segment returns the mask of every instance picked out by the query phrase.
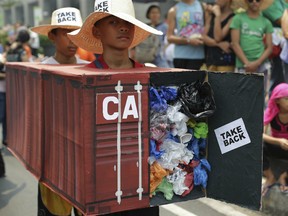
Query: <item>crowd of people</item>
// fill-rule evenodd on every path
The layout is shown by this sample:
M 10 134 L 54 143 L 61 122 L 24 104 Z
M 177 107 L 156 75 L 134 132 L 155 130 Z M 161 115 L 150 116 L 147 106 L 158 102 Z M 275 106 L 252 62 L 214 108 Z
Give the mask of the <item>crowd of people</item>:
M 160 67 L 171 67 L 198 70 L 203 69 L 222 72 L 255 73 L 262 73 L 264 77 L 264 87 L 267 98 L 267 109 L 265 113 L 263 138 L 265 142 L 265 158 L 264 175 L 267 179 L 263 190 L 268 188 L 277 181 L 267 161 L 272 150 L 276 152 L 273 156 L 288 159 L 288 60 L 286 56 L 288 51 L 286 33 L 283 26 L 288 24 L 282 17 L 288 6 L 288 2 L 284 0 L 215 0 L 215 4 L 206 4 L 198 0 L 179 0 L 167 13 L 163 21 L 159 5 L 152 5 L 147 9 L 146 18 L 150 21 L 147 25 L 138 21 L 125 20 L 125 17 L 105 15 L 101 17 L 97 12 L 90 14 L 83 24 L 79 9 L 72 8 L 62 8 L 54 11 L 51 18 L 51 24 L 30 28 L 17 24 L 2 31 L 7 32 L 7 38 L 1 46 L 0 60 L 1 64 L 0 89 L 0 120 L 3 126 L 3 143 L 7 144 L 6 138 L 5 97 L 5 61 L 19 61 L 41 62 L 45 64 L 88 64 L 88 67 L 99 68 L 134 68 L 141 67 L 145 64 Z M 73 207 L 43 185 L 39 184 L 38 209 L 48 215 L 70 214 Z M 50 57 L 46 57 L 39 53 L 40 46 L 39 35 L 46 35 L 55 47 L 55 53 Z M 60 11 L 73 10 L 77 17 L 77 23 L 57 24 L 57 19 L 52 22 Z M 279 180 L 282 191 L 287 191 L 287 172 L 283 172 Z M 123 32 L 120 43 L 116 44 L 113 36 L 117 34 L 118 28 Z M 0 177 L 5 176 L 5 169 L 3 160 L 0 153 Z M 156 215 L 160 214 L 158 208 L 151 208 L 149 214 Z M 47 197 L 51 200 L 57 200 L 57 204 L 46 203 Z M 125 0 L 125 4 L 130 5 L 133 1 Z M 269 133 L 269 125 L 271 128 L 272 134 Z M 113 0 L 111 4 L 117 4 Z M 86 43 L 88 37 L 90 43 Z
M 167 27 L 166 36 L 168 43 L 173 45 L 173 66 L 177 68 L 196 69 L 194 70 L 205 69 L 212 71 L 227 72 L 250 73 L 250 72 L 263 74 L 264 80 L 265 105 L 267 108 L 264 118 L 264 131 L 263 135 L 264 159 L 263 174 L 267 181 L 263 185 L 263 196 L 274 184 L 279 184 L 282 192 L 287 192 L 288 176 L 287 171 L 283 172 L 277 180 L 270 166 L 269 158 L 283 159 L 288 160 L 288 86 L 287 30 L 288 28 L 287 16 L 288 2 L 284 0 L 216 0 L 214 4 L 206 4 L 196 0 L 181 0 L 168 11 L 166 23 Z M 165 48 L 167 48 L 167 43 L 163 39 L 159 41 L 163 44 L 158 46 L 164 55 L 165 64 L 170 60 L 165 59 Z M 155 60 L 150 63 L 160 66 Z M 151 21 L 152 26 L 158 25 Z M 152 5 L 148 10 L 147 14 L 153 7 Z M 267 120 L 268 115 L 271 119 Z
M 264 76 L 264 82 L 265 92 L 268 97 L 275 86 L 283 82 L 288 82 L 286 39 L 282 29 L 286 21 L 283 17 L 286 8 L 288 8 L 288 3 L 284 0 L 242 0 L 238 1 L 230 0 L 216 0 L 214 4 L 207 4 L 203 1 L 195 0 L 181 0 L 166 13 L 164 21 L 161 18 L 161 10 L 159 6 L 155 5 L 150 6 L 147 11 L 146 16 L 149 20 L 149 25 L 158 29 L 164 33 L 157 38 L 153 35 L 130 51 L 130 56 L 139 62 L 144 63 L 149 63 L 158 67 L 173 67 L 199 70 L 200 69 L 206 69 L 212 71 L 241 72 L 251 72 L 262 73 Z

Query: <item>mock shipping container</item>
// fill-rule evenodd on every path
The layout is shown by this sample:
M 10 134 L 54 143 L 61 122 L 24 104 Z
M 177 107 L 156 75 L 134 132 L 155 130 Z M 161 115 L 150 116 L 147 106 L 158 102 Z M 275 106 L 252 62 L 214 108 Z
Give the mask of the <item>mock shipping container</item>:
M 259 209 L 261 196 L 262 150 L 263 76 L 228 73 L 217 73 L 202 71 L 192 71 L 181 69 L 144 68 L 129 70 L 99 70 L 87 68 L 83 66 L 57 66 L 36 64 L 12 63 L 7 65 L 7 114 L 9 148 L 38 179 L 62 196 L 87 215 L 96 215 L 189 200 L 205 196 L 249 207 L 253 209 Z M 149 99 L 149 86 L 178 86 L 183 83 L 190 83 L 197 80 L 204 81 L 207 76 L 214 93 L 217 109 L 213 116 L 208 118 L 209 133 L 208 139 L 207 158 L 213 170 L 209 173 L 208 185 L 206 190 L 198 186 L 186 197 L 175 196 L 168 202 L 161 193 L 149 198 L 149 165 L 147 161 L 149 154 L 149 120 L 150 116 Z M 239 137 L 235 131 L 245 130 L 241 137 L 242 141 L 238 145 Z M 224 136 L 230 132 L 235 135 L 232 140 Z

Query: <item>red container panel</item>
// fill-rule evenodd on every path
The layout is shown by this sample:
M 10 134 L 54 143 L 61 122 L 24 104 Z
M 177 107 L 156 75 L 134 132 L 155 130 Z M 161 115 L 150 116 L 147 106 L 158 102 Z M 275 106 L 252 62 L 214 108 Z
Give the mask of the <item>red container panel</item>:
M 42 111 L 43 107 L 42 98 L 42 93 L 41 70 L 33 68 L 18 65 L 14 67 L 7 65 L 7 76 L 6 80 L 7 96 L 7 135 L 9 146 L 9 148 L 13 153 L 25 166 L 31 172 L 39 179 L 41 175 L 42 165 L 42 151 L 43 121 Z
M 45 165 L 42 179 L 45 184 L 65 197 L 72 202 L 82 203 L 81 208 L 84 208 L 85 201 L 84 184 L 85 186 L 84 177 L 84 149 L 82 141 L 83 136 L 82 117 L 81 106 L 82 92 L 72 87 L 69 81 L 61 77 L 45 74 L 46 78 L 44 81 L 44 100 L 45 106 L 44 111 L 45 127 L 44 150 Z

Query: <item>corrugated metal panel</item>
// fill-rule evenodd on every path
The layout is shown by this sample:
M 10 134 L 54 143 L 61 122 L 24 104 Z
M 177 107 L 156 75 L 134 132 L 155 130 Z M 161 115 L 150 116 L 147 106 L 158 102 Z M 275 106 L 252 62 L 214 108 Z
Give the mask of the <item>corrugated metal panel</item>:
M 46 124 L 45 125 L 44 154 L 45 162 L 43 176 L 42 178 L 44 183 L 62 195 L 76 206 L 83 209 L 85 204 L 85 191 L 83 188 L 85 184 L 84 179 L 84 147 L 82 142 L 83 132 L 81 106 L 82 94 L 81 89 L 74 88 L 68 80 L 62 77 L 46 74 L 46 79 L 44 82 L 44 94 L 45 102 L 44 115 Z
M 34 174 L 36 178 L 40 178 L 42 163 L 42 149 L 41 147 L 43 131 L 42 104 L 42 94 L 41 71 L 27 67 L 21 66 L 12 67 L 8 65 L 6 70 L 7 78 L 7 107 L 10 107 L 7 110 L 7 128 L 7 136 L 9 144 L 9 148 L 18 159 L 25 165 L 28 170 Z

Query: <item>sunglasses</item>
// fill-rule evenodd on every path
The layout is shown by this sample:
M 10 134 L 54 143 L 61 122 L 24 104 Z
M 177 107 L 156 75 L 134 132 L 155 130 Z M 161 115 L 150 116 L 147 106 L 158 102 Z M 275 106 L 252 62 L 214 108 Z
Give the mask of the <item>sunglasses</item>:
M 249 3 L 253 3 L 254 1 L 258 3 L 262 0 L 248 0 Z

